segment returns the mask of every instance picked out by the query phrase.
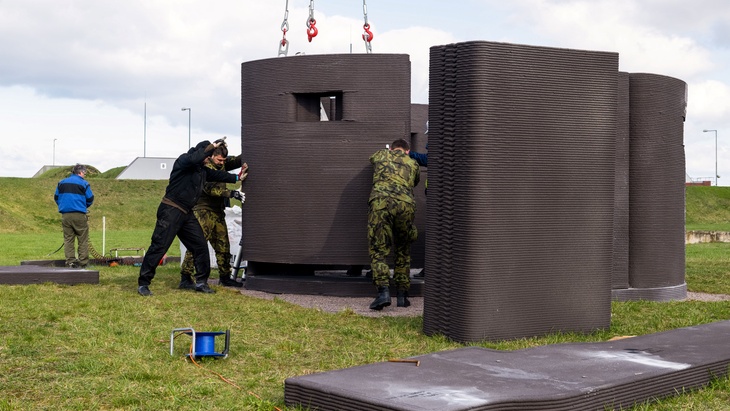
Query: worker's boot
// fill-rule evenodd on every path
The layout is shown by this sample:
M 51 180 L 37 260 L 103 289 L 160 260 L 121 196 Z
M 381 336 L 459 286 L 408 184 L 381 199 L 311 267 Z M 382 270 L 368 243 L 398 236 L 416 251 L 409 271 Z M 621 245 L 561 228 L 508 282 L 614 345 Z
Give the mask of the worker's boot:
M 178 287 L 180 289 L 195 290 L 196 287 L 194 282 L 193 281 L 191 276 L 186 274 L 181 274 L 181 280 Z
M 375 310 L 382 310 L 383 307 L 391 306 L 391 299 L 389 289 L 387 286 L 378 286 L 377 290 L 378 294 L 374 301 L 370 304 L 369 308 Z
M 408 299 L 408 291 L 404 290 L 398 290 L 397 293 L 397 307 L 409 307 L 411 304 L 409 300 Z
M 202 283 L 197 283 L 195 286 L 195 291 L 198 292 L 209 294 L 214 294 L 216 290 L 211 289 L 207 283 L 201 282 Z
M 230 278 L 230 277 L 226 275 L 222 275 L 221 274 L 219 283 L 224 286 L 231 287 L 239 287 L 237 288 L 243 287 L 243 283 L 237 281 Z

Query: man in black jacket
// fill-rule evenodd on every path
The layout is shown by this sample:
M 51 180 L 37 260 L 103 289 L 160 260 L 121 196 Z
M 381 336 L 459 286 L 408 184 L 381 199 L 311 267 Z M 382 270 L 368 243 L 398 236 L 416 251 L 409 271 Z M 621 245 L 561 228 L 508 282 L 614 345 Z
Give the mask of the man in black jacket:
M 230 278 L 232 273 L 229 233 L 226 221 L 226 207 L 230 207 L 230 200 L 235 199 L 244 203 L 245 197 L 241 191 L 228 189 L 227 184 L 220 182 L 207 182 L 197 203 L 193 208 L 193 213 L 200 224 L 207 242 L 211 245 L 214 251 L 220 277 L 220 285 L 234 287 L 242 287 L 243 283 Z M 223 143 L 213 151 L 212 155 L 204 164 L 207 168 L 226 171 L 243 168 L 240 180 L 244 181 L 248 172 L 248 165 L 244 163 L 241 156 L 228 156 L 227 145 Z M 192 278 L 194 271 L 193 256 L 190 251 L 186 251 L 181 266 L 181 279 L 178 289 L 195 289 L 195 283 Z
M 176 237 L 177 236 L 186 248 L 192 252 L 196 272 L 195 277 L 195 290 L 204 293 L 214 293 L 207 283 L 210 272 L 210 264 L 207 243 L 200 225 L 192 212 L 193 207 L 200 197 L 205 182 L 209 180 L 230 183 L 234 183 L 240 179 L 238 175 L 204 167 L 204 163 L 211 155 L 214 149 L 223 143 L 222 139 L 211 144 L 208 140 L 201 142 L 187 152 L 178 157 L 173 166 L 166 191 L 157 211 L 157 220 L 148 250 L 143 259 L 138 280 L 138 293 L 143 296 L 152 296 L 149 286 L 155 275 L 156 268 Z

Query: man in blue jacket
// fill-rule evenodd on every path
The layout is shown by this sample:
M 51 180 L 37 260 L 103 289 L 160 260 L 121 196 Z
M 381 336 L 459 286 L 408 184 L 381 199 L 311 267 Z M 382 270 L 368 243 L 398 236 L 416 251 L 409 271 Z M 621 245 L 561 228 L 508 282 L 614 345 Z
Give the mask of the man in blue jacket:
M 409 156 L 417 162 L 419 166 L 428 167 L 428 153 L 419 153 L 412 150 L 409 152 Z M 415 278 L 425 278 L 425 268 L 419 272 L 414 275 Z M 425 184 L 426 190 L 426 195 L 427 193 L 428 182 L 426 180 Z M 428 132 L 428 122 L 426 128 L 426 135 Z M 426 149 L 428 149 L 428 144 L 426 144 Z
M 413 158 L 417 162 L 419 166 L 422 166 L 427 167 L 428 165 L 428 154 L 426 153 L 419 153 L 412 150 L 409 153 L 409 157 Z M 428 143 L 425 148 L 428 149 Z
M 54 199 L 58 206 L 58 210 L 62 215 L 62 223 L 64 240 L 65 266 L 72 268 L 86 268 L 89 262 L 88 241 L 88 222 L 87 209 L 93 204 L 94 196 L 89 183 L 85 179 L 87 168 L 81 164 L 76 164 L 72 170 L 72 174 L 59 182 L 54 195 Z M 78 239 L 78 257 L 77 259 L 75 245 L 76 239 Z
M 142 263 L 138 280 L 138 293 L 143 296 L 152 296 L 149 286 L 155 275 L 157 266 L 177 236 L 186 248 L 192 252 L 195 269 L 195 291 L 206 293 L 214 293 L 207 283 L 210 272 L 210 262 L 207 243 L 200 225 L 192 211 L 193 207 L 198 201 L 206 181 L 215 181 L 229 183 L 234 183 L 240 179 L 240 175 L 232 174 L 225 171 L 215 170 L 204 166 L 205 161 L 211 156 L 214 150 L 225 141 L 221 139 L 211 144 L 209 141 L 202 141 L 185 153 L 179 156 L 173 166 L 166 191 L 157 211 L 157 221 L 151 239 L 151 243 Z

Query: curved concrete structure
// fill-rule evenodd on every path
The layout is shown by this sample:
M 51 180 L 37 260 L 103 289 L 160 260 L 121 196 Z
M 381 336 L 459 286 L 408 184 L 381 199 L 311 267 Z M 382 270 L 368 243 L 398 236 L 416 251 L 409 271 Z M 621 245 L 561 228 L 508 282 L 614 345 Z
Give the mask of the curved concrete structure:
M 272 275 L 314 275 L 315 267 L 334 266 L 370 265 L 367 238 L 367 204 L 372 182 L 372 167 L 369 162 L 370 155 L 398 138 L 410 139 L 412 134 L 410 92 L 410 62 L 408 54 L 337 54 L 333 55 L 309 55 L 251 61 L 242 64 L 242 154 L 252 169 L 244 187 L 247 197 L 243 218 L 243 256 L 249 262 L 247 276 Z M 416 243 L 412 254 L 412 267 L 424 267 L 424 227 L 420 227 L 420 247 Z M 297 283 L 289 278 L 276 287 L 279 292 L 289 292 Z M 421 185 L 417 190 L 419 213 L 425 213 L 425 196 Z M 258 283 L 250 280 L 247 289 Z
M 687 100 L 687 83 L 675 78 L 653 74 L 631 73 L 630 78 L 630 158 L 629 267 L 629 289 L 612 291 L 616 299 L 648 299 L 655 300 L 682 299 L 686 297 L 685 273 L 685 161 L 683 139 L 683 130 Z M 667 290 L 662 296 L 661 288 Z

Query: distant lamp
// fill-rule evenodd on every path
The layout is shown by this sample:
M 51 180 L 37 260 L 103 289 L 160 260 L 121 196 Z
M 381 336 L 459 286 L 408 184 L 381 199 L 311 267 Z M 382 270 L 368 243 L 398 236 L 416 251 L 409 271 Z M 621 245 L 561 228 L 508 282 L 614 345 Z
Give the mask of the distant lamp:
M 180 110 L 184 111 L 188 111 L 188 121 L 189 119 L 188 130 L 189 140 L 188 149 L 191 148 L 191 108 L 187 107 L 189 108 L 183 108 Z

